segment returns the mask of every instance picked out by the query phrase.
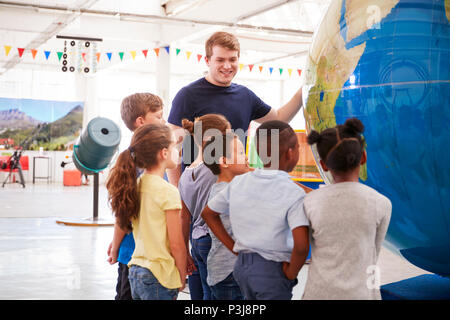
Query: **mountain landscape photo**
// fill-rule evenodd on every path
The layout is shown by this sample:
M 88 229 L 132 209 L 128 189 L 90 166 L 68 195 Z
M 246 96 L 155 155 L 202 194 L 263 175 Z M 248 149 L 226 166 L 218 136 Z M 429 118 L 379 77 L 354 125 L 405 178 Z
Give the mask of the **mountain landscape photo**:
M 14 139 L 14 147 L 23 147 L 24 149 L 37 150 L 41 147 L 48 151 L 59 150 L 64 150 L 67 148 L 66 144 L 71 141 L 77 138 L 82 127 L 83 115 L 83 109 L 82 105 L 78 104 L 70 110 L 67 114 L 52 122 L 47 122 L 38 120 L 22 111 L 15 109 L 0 110 L 0 139 Z

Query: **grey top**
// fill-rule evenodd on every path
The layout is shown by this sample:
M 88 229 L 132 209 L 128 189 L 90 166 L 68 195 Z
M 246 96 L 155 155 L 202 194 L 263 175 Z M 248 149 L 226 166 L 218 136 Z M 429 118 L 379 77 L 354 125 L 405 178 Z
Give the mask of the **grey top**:
M 182 174 L 179 181 L 178 188 L 180 193 L 181 199 L 185 204 L 191 214 L 191 223 L 193 223 L 192 230 L 192 239 L 197 239 L 208 234 L 209 230 L 201 216 L 202 211 L 206 205 L 212 185 L 217 181 L 217 177 L 202 163 L 193 168 L 191 167 L 186 168 Z
M 227 278 L 233 270 L 237 258 L 211 231 L 210 234 L 212 240 L 211 247 L 207 259 L 207 272 L 208 270 L 207 282 L 209 286 L 213 286 Z M 233 234 L 230 221 L 230 217 L 228 213 L 220 214 L 220 218 L 226 230 L 235 241 Z M 213 185 L 210 194 L 209 199 L 211 199 L 229 184 L 226 182 L 221 182 Z
M 303 211 L 303 200 L 305 196 L 304 190 L 294 183 L 287 172 L 276 170 L 255 169 L 257 170 L 234 177 L 230 183 L 212 199 L 207 203 L 210 209 L 221 214 L 229 213 L 233 233 L 236 239 L 233 251 L 248 251 L 257 253 L 267 260 L 279 262 L 290 261 L 293 245 L 292 230 L 303 225 L 308 227 L 309 223 Z
M 387 231 L 390 219 L 392 206 L 390 200 L 373 189 L 358 182 L 344 182 L 329 185 L 309 193 L 304 200 L 304 211 L 310 222 L 311 262 L 309 267 L 307 281 L 304 292 L 303 299 L 325 300 L 330 299 L 360 300 L 373 299 L 381 299 L 379 288 L 379 273 L 376 265 L 382 242 Z

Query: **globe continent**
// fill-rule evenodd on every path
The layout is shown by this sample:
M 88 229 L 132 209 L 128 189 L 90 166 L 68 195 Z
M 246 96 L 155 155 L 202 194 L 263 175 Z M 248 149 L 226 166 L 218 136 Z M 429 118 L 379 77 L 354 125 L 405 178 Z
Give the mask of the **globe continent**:
M 385 245 L 415 265 L 428 271 L 450 277 L 450 39 L 450 0 L 334 0 L 331 4 L 315 36 L 311 47 L 305 72 L 305 84 L 303 88 L 304 114 L 308 131 L 314 129 L 319 131 L 345 122 L 346 118 L 357 117 L 362 121 L 365 127 L 364 135 L 368 157 L 367 164 L 360 168 L 360 181 L 380 192 L 391 200 L 393 207 L 390 225 L 386 237 Z M 333 182 L 328 173 L 320 172 L 327 182 Z M 314 147 L 313 152 L 317 161 L 319 157 Z

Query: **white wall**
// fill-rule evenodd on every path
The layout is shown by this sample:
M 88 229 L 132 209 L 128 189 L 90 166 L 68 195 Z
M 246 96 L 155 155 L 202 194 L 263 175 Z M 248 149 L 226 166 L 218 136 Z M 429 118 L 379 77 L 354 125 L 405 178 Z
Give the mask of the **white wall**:
M 94 117 L 99 116 L 111 119 L 121 128 L 122 138 L 119 150 L 121 151 L 128 147 L 132 133 L 123 123 L 120 116 L 120 103 L 125 96 L 137 92 L 157 92 L 157 80 L 154 72 L 125 71 L 118 69 L 112 69 L 87 76 L 57 71 L 39 70 L 29 70 L 23 69 L 19 66 L 0 76 L 0 97 L 71 101 L 85 101 L 85 124 Z M 288 101 L 299 88 L 301 81 L 298 76 L 271 77 L 258 75 L 254 69 L 252 74 L 247 71 L 239 72 L 235 80 L 239 84 L 246 85 L 267 103 L 273 107 L 278 108 Z M 193 73 L 184 73 L 173 67 L 170 81 L 170 100 L 168 108 L 179 89 L 202 76 L 206 70 L 204 66 L 193 64 L 190 68 Z M 52 158 L 52 181 L 62 182 L 62 169 L 59 165 L 64 158 L 65 152 L 47 152 Z M 304 129 L 303 113 L 299 112 L 291 123 L 294 129 Z M 25 173 L 25 177 L 28 182 L 32 180 L 32 158 L 36 153 L 27 150 L 26 154 L 30 155 L 30 173 Z M 41 170 L 40 162 L 37 170 Z M 167 120 L 168 112 L 164 116 Z

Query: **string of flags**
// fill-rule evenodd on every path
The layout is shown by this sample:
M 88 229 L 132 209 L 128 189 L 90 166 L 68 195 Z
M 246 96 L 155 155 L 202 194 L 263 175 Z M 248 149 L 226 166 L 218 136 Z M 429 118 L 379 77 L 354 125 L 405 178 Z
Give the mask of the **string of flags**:
M 171 51 L 170 45 L 165 47 L 155 48 L 152 50 L 146 49 L 138 51 L 138 50 L 112 52 L 94 52 L 98 64 L 103 57 L 107 62 L 111 62 L 115 55 L 119 57 L 120 61 L 123 61 L 125 53 L 129 53 L 134 61 L 138 54 L 142 54 L 146 60 L 151 50 L 157 59 L 161 53 L 161 49 L 169 55 Z M 258 65 L 256 70 L 259 70 L 260 75 L 266 68 L 270 74 L 277 73 L 281 76 L 285 70 L 286 70 L 290 78 L 294 74 L 298 74 L 300 78 L 302 71 L 301 69 L 281 67 L 277 67 Z M 26 51 L 30 52 L 34 61 L 38 54 L 38 50 L 36 49 L 16 48 L 19 58 L 23 58 Z M 249 72 L 253 72 L 255 65 L 253 64 L 247 64 L 239 63 L 239 70 L 242 71 L 247 68 Z M 47 62 L 55 51 L 44 50 L 43 49 L 43 56 Z M 8 45 L 4 45 L 4 51 L 6 56 L 10 55 L 13 47 Z M 183 50 L 185 53 L 186 60 L 190 60 L 193 53 L 192 51 Z M 194 55 L 198 63 L 202 62 L 203 54 L 196 53 Z M 56 51 L 56 56 L 60 62 L 64 52 L 60 51 Z M 175 48 L 175 55 L 179 57 L 182 50 L 178 48 Z M 81 57 L 86 63 L 86 52 L 81 52 Z

